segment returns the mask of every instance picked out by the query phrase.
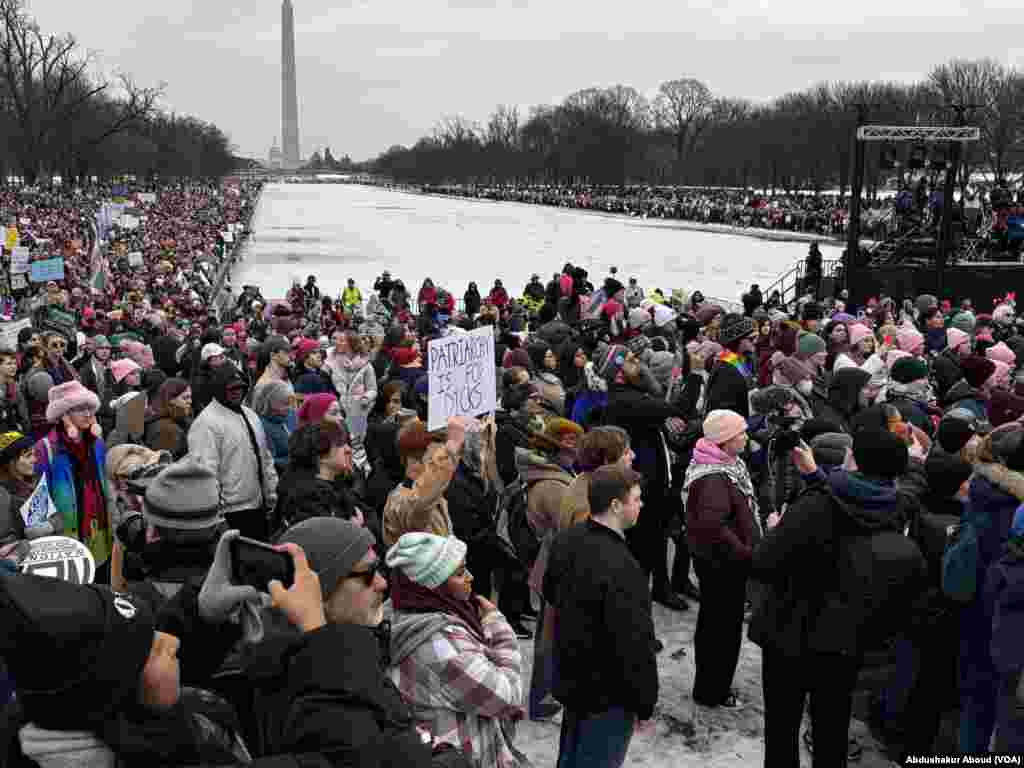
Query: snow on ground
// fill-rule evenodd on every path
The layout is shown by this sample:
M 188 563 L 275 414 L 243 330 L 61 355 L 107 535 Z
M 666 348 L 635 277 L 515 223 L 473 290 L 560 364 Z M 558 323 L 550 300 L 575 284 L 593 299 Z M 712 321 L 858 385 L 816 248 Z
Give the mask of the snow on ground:
M 367 296 L 375 278 L 386 268 L 414 294 L 427 276 L 460 298 L 471 280 L 486 294 L 496 278 L 501 278 L 511 294 L 519 295 L 532 273 L 537 272 L 545 283 L 568 261 L 589 270 L 593 282 L 599 285 L 614 264 L 623 280 L 634 275 L 645 290 L 658 286 L 667 294 L 674 288 L 700 289 L 705 295 L 735 300 L 756 281 L 763 289 L 806 254 L 805 237 L 790 237 L 795 243 L 772 239 L 779 234 L 753 230 L 744 235 L 726 233 L 724 226 L 696 228 L 692 223 L 642 219 L 530 205 L 427 196 L 352 185 L 267 184 L 252 223 L 253 233 L 232 282 L 236 287 L 255 283 L 268 298 L 283 298 L 294 275 L 316 274 L 322 291 L 336 297 L 351 276 Z M 835 245 L 823 244 L 824 258 L 838 258 L 842 250 Z
M 737 712 L 697 707 L 690 696 L 695 675 L 693 643 L 699 604 L 692 601 L 690 610 L 682 613 L 669 610 L 657 604 L 653 606 L 656 633 L 666 647 L 658 657 L 660 688 L 653 729 L 637 734 L 631 743 L 625 765 L 652 768 L 757 768 L 764 764 L 763 740 L 764 710 L 761 682 L 761 650 L 745 638 L 733 688 L 746 706 Z M 561 718 L 560 714 L 550 722 L 538 723 L 527 720 L 519 724 L 515 745 L 531 759 L 536 768 L 554 766 L 557 759 Z M 863 753 L 859 761 L 849 763 L 858 768 L 889 768 L 890 762 L 863 722 L 853 718 L 849 731 L 862 745 Z M 524 682 L 528 686 L 532 665 L 533 641 L 521 641 Z M 812 756 L 802 745 L 802 765 L 811 766 Z

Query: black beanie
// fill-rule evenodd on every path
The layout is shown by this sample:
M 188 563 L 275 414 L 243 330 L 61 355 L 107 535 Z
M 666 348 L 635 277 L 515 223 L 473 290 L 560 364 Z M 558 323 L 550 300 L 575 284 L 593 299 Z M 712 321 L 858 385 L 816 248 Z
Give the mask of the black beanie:
M 49 730 L 86 730 L 137 700 L 142 672 L 154 641 L 154 617 L 149 607 L 135 597 L 114 594 L 109 588 L 96 585 L 79 586 L 55 578 L 16 574 L 0 578 L 0 613 L 4 621 L 0 651 L 12 676 L 28 722 Z
M 940 422 L 937 432 L 936 438 L 941 448 L 949 454 L 956 454 L 965 446 L 976 433 L 972 424 L 962 419 L 947 416 Z
M 853 453 L 859 471 L 868 476 L 882 478 L 894 478 L 902 475 L 906 472 L 909 460 L 908 447 L 899 437 L 886 430 L 866 428 L 854 433 Z

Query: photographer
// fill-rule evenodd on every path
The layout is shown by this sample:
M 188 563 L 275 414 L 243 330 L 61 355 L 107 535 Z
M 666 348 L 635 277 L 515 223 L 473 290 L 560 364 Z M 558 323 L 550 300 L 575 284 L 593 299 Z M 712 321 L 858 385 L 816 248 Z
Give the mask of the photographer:
M 758 496 L 762 521 L 772 512 L 781 511 L 796 497 L 802 488 L 799 473 L 792 460 L 791 451 L 800 442 L 800 430 L 811 417 L 811 410 L 805 399 L 792 387 L 774 385 L 754 391 L 751 396 L 751 407 L 754 413 L 750 421 L 750 436 L 759 447 L 751 458 L 751 468 L 757 478 Z

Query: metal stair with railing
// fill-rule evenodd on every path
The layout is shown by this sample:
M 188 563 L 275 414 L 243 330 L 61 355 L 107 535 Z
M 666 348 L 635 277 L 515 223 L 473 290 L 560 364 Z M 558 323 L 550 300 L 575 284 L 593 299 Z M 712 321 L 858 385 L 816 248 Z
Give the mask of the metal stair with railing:
M 790 269 L 781 275 L 763 291 L 763 295 L 767 298 L 772 296 L 775 291 L 779 292 L 782 304 L 786 309 L 791 309 L 800 297 L 806 293 L 808 288 L 804 275 L 806 263 L 805 259 L 798 259 Z M 822 279 L 836 277 L 842 263 L 841 259 L 827 259 L 822 261 Z

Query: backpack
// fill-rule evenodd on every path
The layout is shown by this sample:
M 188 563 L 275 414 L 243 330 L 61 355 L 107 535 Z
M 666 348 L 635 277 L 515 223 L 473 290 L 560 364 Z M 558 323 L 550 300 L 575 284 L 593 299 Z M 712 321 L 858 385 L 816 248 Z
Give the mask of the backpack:
M 846 533 L 839 537 L 837 549 L 837 563 L 840 593 L 850 609 L 858 619 L 859 640 L 862 647 L 872 648 L 896 634 L 908 623 L 911 607 L 926 585 L 927 564 L 918 544 L 898 528 Z
M 497 529 L 498 537 L 510 550 L 518 561 L 524 568 L 528 568 L 535 562 L 540 550 L 540 541 L 528 520 L 528 483 L 519 477 L 504 488 L 498 502 Z
M 942 557 L 942 592 L 957 602 L 967 603 L 974 599 L 978 585 L 977 575 L 979 556 L 979 543 L 976 529 L 970 522 L 964 521 L 957 526 L 950 536 L 949 543 Z

